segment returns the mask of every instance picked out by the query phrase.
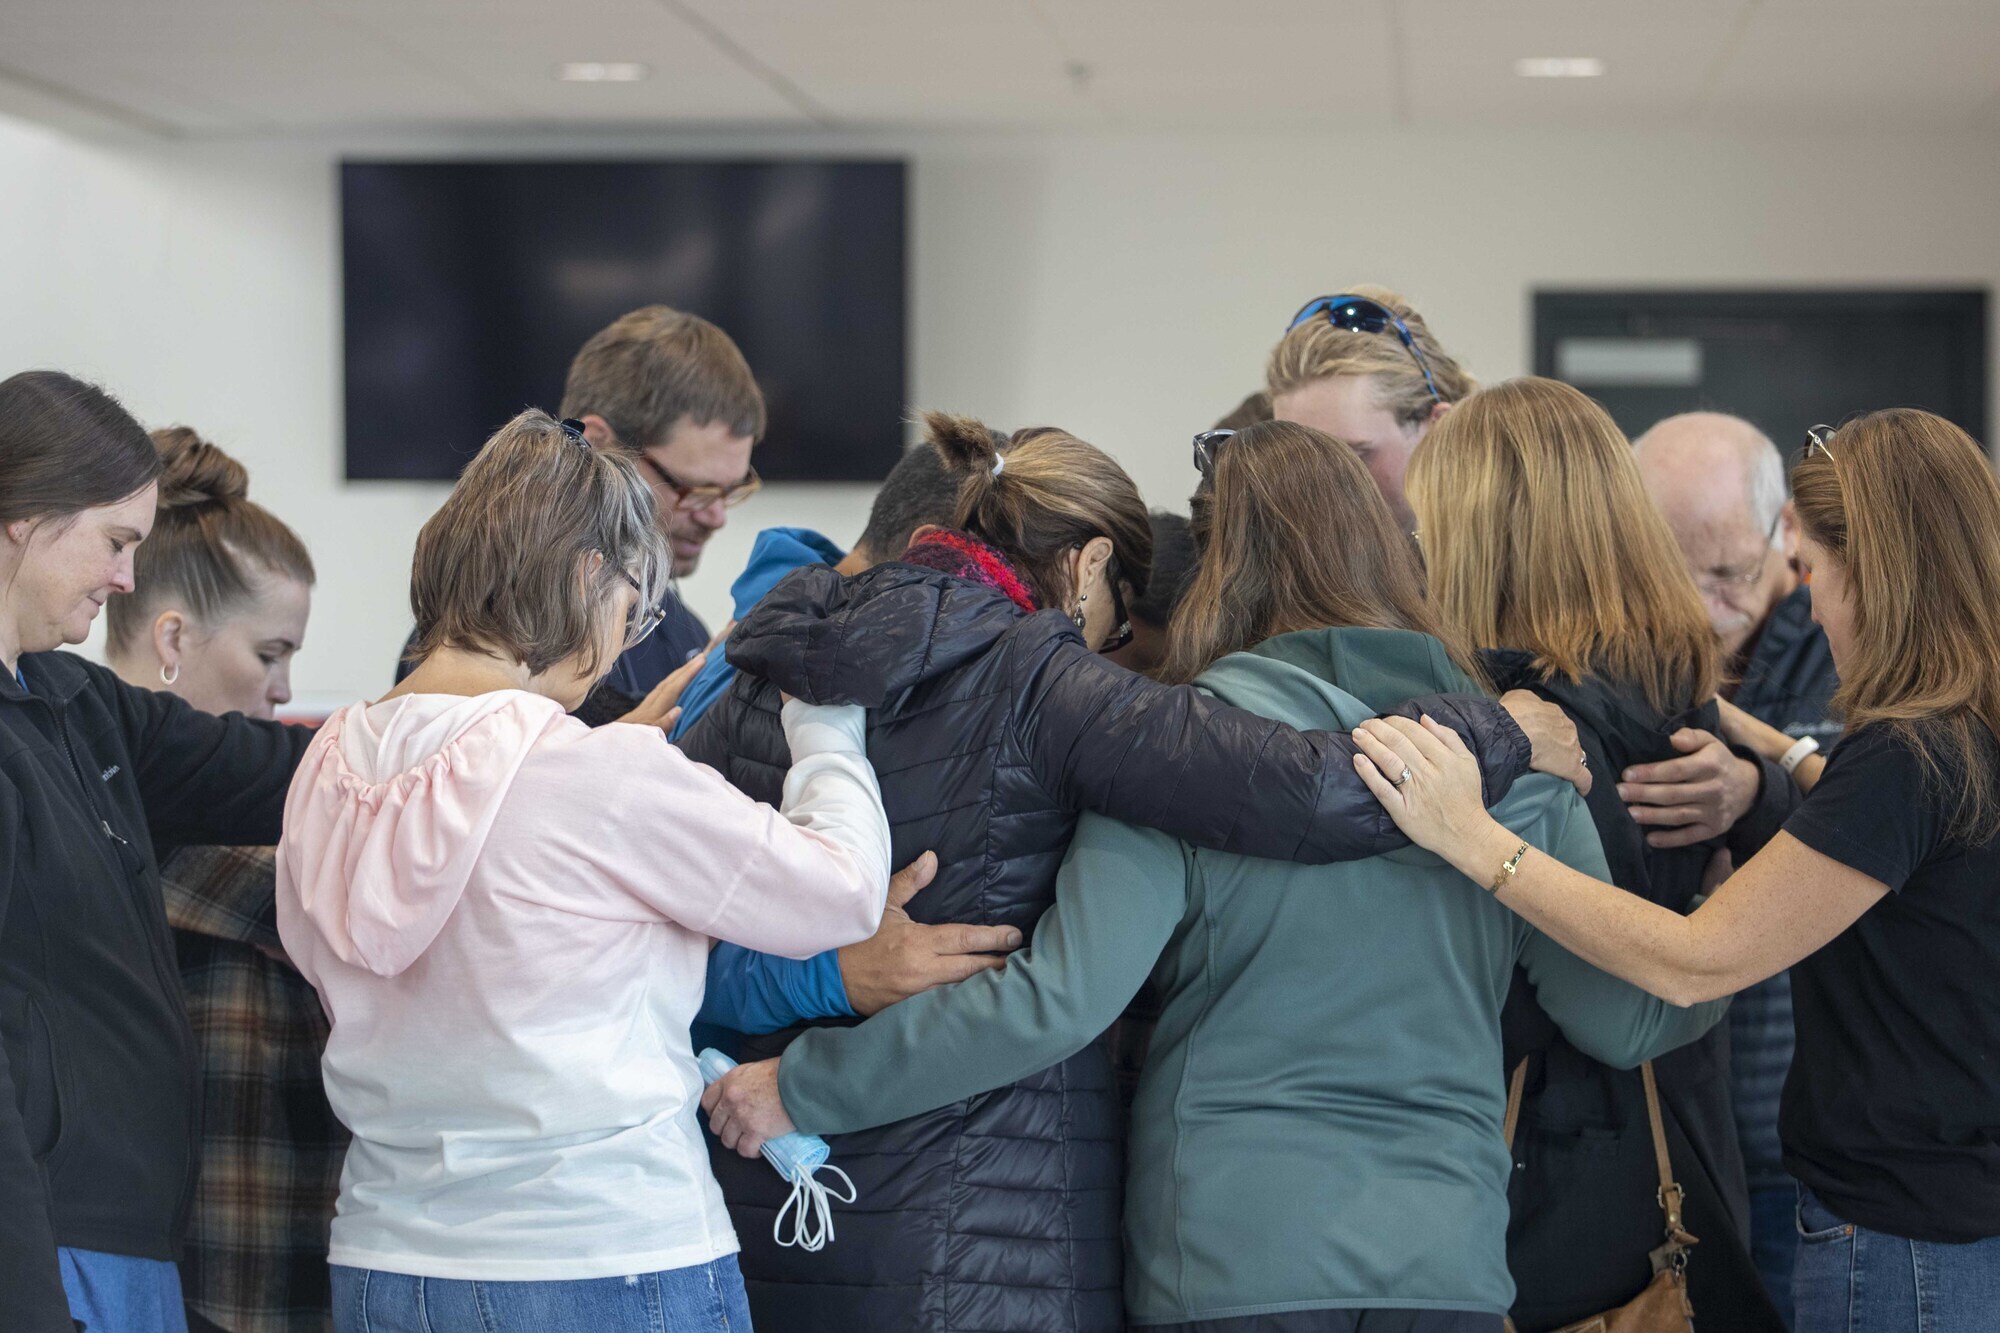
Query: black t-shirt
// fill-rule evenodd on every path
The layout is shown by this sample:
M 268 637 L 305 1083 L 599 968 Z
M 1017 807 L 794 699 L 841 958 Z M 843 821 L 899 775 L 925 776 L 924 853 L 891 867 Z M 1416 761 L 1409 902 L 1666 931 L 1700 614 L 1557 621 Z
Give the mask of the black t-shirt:
M 1798 1050 L 1783 1092 L 1780 1123 L 1785 1168 L 1848 1222 L 1911 1239 L 1962 1243 L 2000 1235 L 2000 842 L 1970 847 L 1945 837 L 1958 781 L 1929 779 L 1918 756 L 1890 730 L 1876 725 L 1851 734 L 1835 748 L 1816 787 L 1784 827 L 1807 846 L 1884 884 L 1892 891 L 1845 932 L 1792 969 Z

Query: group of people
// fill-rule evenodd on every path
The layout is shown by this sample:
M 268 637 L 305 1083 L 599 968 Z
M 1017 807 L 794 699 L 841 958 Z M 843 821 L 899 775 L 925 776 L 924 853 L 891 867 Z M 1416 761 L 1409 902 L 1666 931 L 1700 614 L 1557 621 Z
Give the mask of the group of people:
M 766 418 L 754 375 L 722 329 L 660 306 L 622 316 L 577 353 L 558 412 L 524 411 L 488 440 L 415 544 L 409 645 L 390 689 L 306 729 L 277 722 L 310 618 L 314 560 L 223 451 L 186 426 L 147 433 L 106 390 L 48 370 L 0 381 L 0 1321 L 8 1333 L 478 1333 L 628 1329 L 979 1333 L 1536 1333 L 1568 1327 L 1956 1331 L 1989 1326 L 2000 1298 L 2000 486 L 1979 443 L 1931 413 L 1892 408 L 1812 431 L 1794 463 L 1745 420 L 1690 413 L 1628 440 L 1598 403 L 1549 379 L 1477 386 L 1403 297 L 1366 286 L 1309 302 L 1282 331 L 1260 392 L 1191 442 L 1187 515 L 1151 510 L 1115 459 L 1069 432 L 926 412 L 851 546 L 798 527 L 762 531 L 715 637 L 673 590 L 758 481 L 751 460 Z M 854 1187 L 820 1246 L 785 1222 L 797 1187 L 759 1154 L 792 1132 L 820 1136 Z M 107 612 L 105 665 L 68 653 Z M 696 1053 L 711 1046 L 741 1062 L 706 1086 Z

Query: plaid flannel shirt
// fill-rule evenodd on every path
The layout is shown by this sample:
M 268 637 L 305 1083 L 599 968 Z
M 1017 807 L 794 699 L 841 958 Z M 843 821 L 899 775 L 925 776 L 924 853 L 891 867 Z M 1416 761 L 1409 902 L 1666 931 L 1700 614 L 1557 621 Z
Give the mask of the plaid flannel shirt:
M 203 1074 L 202 1160 L 181 1267 L 189 1310 L 230 1333 L 327 1333 L 331 1329 L 328 1242 L 348 1135 L 327 1103 L 319 1065 L 329 1028 L 314 989 L 284 960 L 275 925 L 275 857 L 271 848 L 197 847 L 176 850 L 161 865 L 166 907 Z

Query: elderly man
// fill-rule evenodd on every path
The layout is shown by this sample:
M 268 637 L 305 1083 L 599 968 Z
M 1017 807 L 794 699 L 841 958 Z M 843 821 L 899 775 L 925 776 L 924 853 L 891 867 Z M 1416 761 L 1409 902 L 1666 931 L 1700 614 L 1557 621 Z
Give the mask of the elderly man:
M 1787 494 L 1783 458 L 1768 437 L 1741 418 L 1703 411 L 1670 417 L 1636 441 L 1636 455 L 1646 486 L 1669 522 L 1703 598 L 1727 663 L 1725 693 L 1747 712 L 1798 737 L 1813 736 L 1829 746 L 1841 727 L 1827 715 L 1837 685 L 1831 655 L 1796 569 L 1797 525 Z M 1777 1129 L 1778 1103 L 1794 1045 L 1789 977 L 1783 973 L 1737 997 L 1730 1016 L 1734 1105 L 1752 1194 L 1753 1248 L 1771 1295 L 1790 1321 L 1790 1276 L 1795 1241 L 1793 1184 L 1782 1168 Z

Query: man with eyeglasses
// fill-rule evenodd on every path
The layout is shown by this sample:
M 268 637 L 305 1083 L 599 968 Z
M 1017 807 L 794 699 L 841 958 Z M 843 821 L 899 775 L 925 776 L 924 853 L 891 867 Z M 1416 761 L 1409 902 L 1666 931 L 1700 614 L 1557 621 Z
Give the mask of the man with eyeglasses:
M 575 420 L 590 446 L 624 451 L 653 489 L 658 526 L 670 545 L 674 579 L 693 573 L 709 540 L 728 523 L 728 511 L 757 492 L 761 483 L 749 459 L 766 426 L 764 397 L 741 353 L 727 333 L 703 318 L 663 306 L 649 306 L 627 313 L 591 337 L 571 362 L 558 417 Z M 657 629 L 627 650 L 578 714 L 593 722 L 616 719 L 707 644 L 710 631 L 671 588 L 660 601 Z M 410 668 L 406 660 L 396 672 L 399 682 Z
M 1829 717 L 1829 702 L 1838 685 L 1825 635 L 1812 620 L 1810 597 L 1795 568 L 1798 528 L 1788 499 L 1783 458 L 1773 442 L 1747 420 L 1717 413 L 1699 412 L 1667 417 L 1634 444 L 1644 484 L 1667 519 L 1702 596 L 1726 660 L 1724 693 L 1747 712 L 1791 735 L 1831 745 L 1841 726 Z M 1737 996 L 1730 1015 L 1732 1093 L 1752 1199 L 1753 1251 L 1773 1300 L 1790 1320 L 1795 1188 L 1782 1168 L 1777 1131 L 1779 1095 L 1792 1058 L 1793 1036 L 1789 975 L 1783 973 Z M 1747 779 L 1748 800 L 1757 790 L 1756 779 Z

